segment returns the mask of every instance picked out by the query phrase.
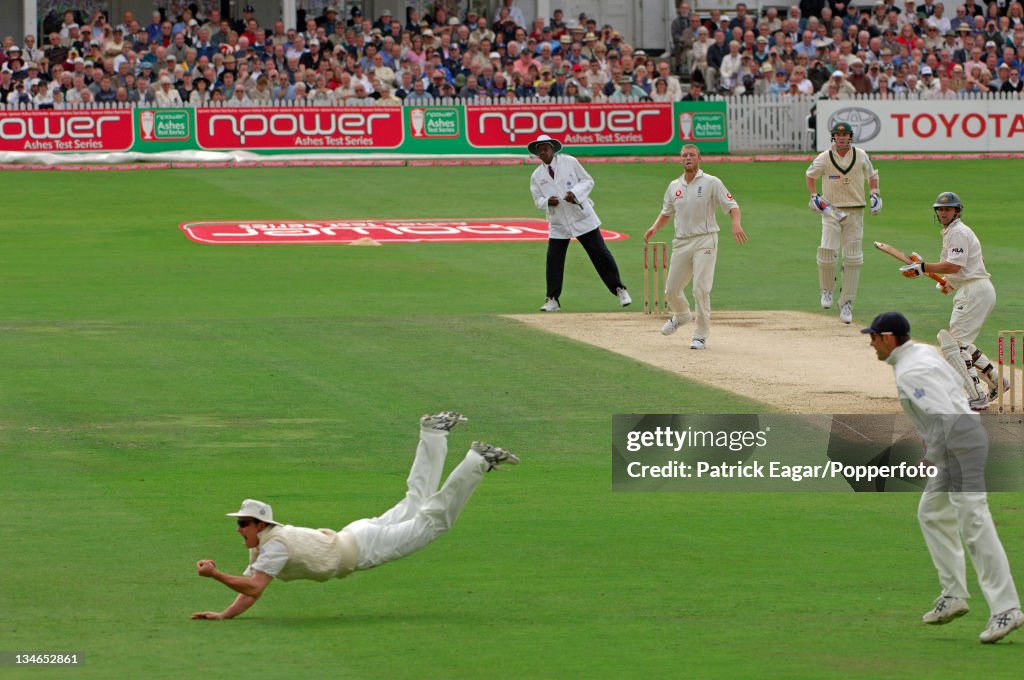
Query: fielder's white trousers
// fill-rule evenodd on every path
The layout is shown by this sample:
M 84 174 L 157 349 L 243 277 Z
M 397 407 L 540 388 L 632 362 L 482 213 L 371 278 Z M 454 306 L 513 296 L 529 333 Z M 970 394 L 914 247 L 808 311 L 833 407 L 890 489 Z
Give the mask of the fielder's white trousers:
M 447 451 L 447 432 L 421 431 L 415 458 L 407 482 L 407 493 L 403 500 L 379 517 L 357 520 L 342 529 L 353 533 L 359 547 L 358 570 L 369 569 L 408 555 L 426 546 L 451 528 L 468 500 L 488 469 L 488 464 L 482 456 L 471 450 L 449 476 L 442 487 L 438 489 Z
M 966 580 L 965 545 L 970 556 L 983 594 L 993 615 L 1021 605 L 1012 577 L 1007 557 L 996 531 L 988 506 L 986 492 L 925 491 L 921 496 L 918 512 L 918 519 L 933 562 L 938 572 L 942 594 L 965 599 L 969 597 Z
M 710 335 L 711 306 L 710 299 L 717 257 L 718 233 L 673 240 L 673 250 L 669 270 L 665 284 L 665 297 L 674 315 L 683 320 L 690 312 L 690 307 L 684 292 L 685 286 L 693 279 L 692 292 L 694 298 L 695 322 L 693 337 L 705 339 Z
M 995 307 L 996 299 L 996 293 L 993 285 L 989 279 L 974 279 L 966 283 L 955 292 L 950 320 L 950 334 L 963 345 L 974 344 L 988 316 Z

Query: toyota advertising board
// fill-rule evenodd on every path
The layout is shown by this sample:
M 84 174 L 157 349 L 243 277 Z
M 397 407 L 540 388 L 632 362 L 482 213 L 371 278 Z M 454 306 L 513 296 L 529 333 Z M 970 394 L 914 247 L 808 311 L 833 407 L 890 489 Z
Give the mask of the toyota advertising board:
M 1017 100 L 987 100 L 964 100 L 886 101 L 822 100 L 817 105 L 818 151 L 828 149 L 831 126 L 838 122 L 847 122 L 854 128 L 854 144 L 869 151 L 958 152 L 1024 152 L 1024 111 Z

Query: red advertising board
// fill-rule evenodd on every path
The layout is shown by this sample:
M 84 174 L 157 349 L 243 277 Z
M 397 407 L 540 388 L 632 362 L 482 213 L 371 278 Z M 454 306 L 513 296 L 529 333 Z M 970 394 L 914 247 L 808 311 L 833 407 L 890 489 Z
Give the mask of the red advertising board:
M 467 128 L 466 133 L 469 144 L 478 148 L 501 147 L 522 147 L 542 133 L 549 134 L 568 145 L 581 146 L 616 145 L 661 145 L 673 141 L 674 130 L 673 105 L 669 103 L 638 103 L 592 104 L 587 106 L 567 105 L 471 106 L 466 108 Z
M 499 218 L 489 220 L 399 220 L 377 219 L 334 221 L 309 221 L 291 220 L 255 222 L 202 222 L 184 223 L 179 226 L 192 241 L 207 244 L 307 244 L 350 243 L 365 239 L 381 243 L 462 242 L 546 241 L 548 237 L 547 220 L 526 218 Z M 603 238 L 610 241 L 625 240 L 628 235 L 602 229 Z
M 133 113 L 132 109 L 101 109 L 93 110 L 53 111 L 49 110 L 23 111 L 6 115 L 0 112 L 0 152 L 105 152 L 124 151 L 130 149 L 134 143 Z
M 404 140 L 402 107 L 337 107 L 318 106 L 304 107 L 196 108 L 196 141 L 201 149 L 306 150 L 391 149 L 400 146 Z

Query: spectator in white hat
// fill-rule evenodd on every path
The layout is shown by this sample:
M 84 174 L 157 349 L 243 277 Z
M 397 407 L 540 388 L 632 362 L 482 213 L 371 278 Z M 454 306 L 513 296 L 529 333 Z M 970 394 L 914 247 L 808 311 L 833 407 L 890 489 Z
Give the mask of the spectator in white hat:
M 155 105 L 159 107 L 181 107 L 183 104 L 179 93 L 173 86 L 173 82 L 170 75 L 164 74 L 159 77 L 159 86 L 156 92 L 154 100 Z

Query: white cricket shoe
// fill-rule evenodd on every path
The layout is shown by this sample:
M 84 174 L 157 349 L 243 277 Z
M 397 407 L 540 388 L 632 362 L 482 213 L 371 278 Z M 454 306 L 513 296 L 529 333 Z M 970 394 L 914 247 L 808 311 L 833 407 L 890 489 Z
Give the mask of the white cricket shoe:
M 852 303 L 846 302 L 841 306 L 840 311 L 839 320 L 845 324 L 849 324 L 853 321 L 852 307 Z
M 830 309 L 833 303 L 833 291 L 829 290 L 821 290 L 821 307 L 824 309 Z
M 545 312 L 555 312 L 560 311 L 560 307 L 559 303 L 557 299 L 552 297 L 548 297 L 543 305 L 540 309 L 540 311 Z
M 988 409 L 990 404 L 988 394 L 984 392 L 976 399 L 969 399 L 969 407 L 974 411 L 980 411 Z
M 701 350 L 706 349 L 706 338 L 698 338 L 696 337 L 691 340 L 690 349 L 695 350 Z
M 489 465 L 488 471 L 493 470 L 496 466 L 506 463 L 511 465 L 515 465 L 519 463 L 520 459 L 509 451 L 478 441 L 474 441 L 471 445 L 471 450 L 482 456 Z
M 1024 626 L 1024 613 L 1018 608 L 1014 608 L 992 616 L 989 621 L 988 626 L 979 636 L 981 642 L 987 644 L 996 642 L 1018 628 Z
M 692 316 L 689 312 L 687 312 L 684 319 L 678 315 L 674 315 L 665 323 L 661 329 L 662 334 L 667 336 L 676 332 L 680 326 L 684 325 L 689 322 Z
M 632 300 L 626 288 L 622 287 L 616 288 L 616 294 L 620 303 L 623 307 L 631 305 Z
M 468 418 L 459 413 L 451 411 L 447 411 L 432 415 L 423 415 L 420 420 L 421 429 L 431 431 L 438 431 L 449 432 L 458 424 L 462 422 L 467 422 Z
M 961 598 L 950 596 L 940 596 L 935 600 L 933 609 L 922 616 L 922 622 L 931 625 L 941 625 L 946 624 L 968 613 L 969 609 L 967 602 Z

